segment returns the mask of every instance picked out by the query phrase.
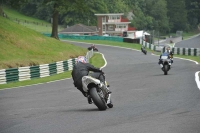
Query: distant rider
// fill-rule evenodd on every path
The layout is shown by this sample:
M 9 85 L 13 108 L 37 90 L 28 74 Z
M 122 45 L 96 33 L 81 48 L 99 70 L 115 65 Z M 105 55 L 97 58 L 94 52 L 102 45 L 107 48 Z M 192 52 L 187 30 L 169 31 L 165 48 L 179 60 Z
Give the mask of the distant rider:
M 105 78 L 104 73 L 100 69 L 95 67 L 92 65 L 88 63 L 87 64 L 87 59 L 83 56 L 79 56 L 77 59 L 77 61 L 73 68 L 72 73 L 72 77 L 74 82 L 74 86 L 83 93 L 84 96 L 88 98 L 88 103 L 91 104 L 92 104 L 92 101 L 90 96 L 83 90 L 82 85 L 82 78 L 83 76 L 87 76 L 89 73 L 89 71 L 93 71 L 95 73 L 89 74 L 93 77 L 98 79 L 105 84 Z M 111 93 L 107 87 L 106 86 L 106 90 L 109 94 Z
M 94 51 L 95 48 L 95 45 L 93 43 L 91 47 Z
M 164 53 L 161 54 L 160 57 L 158 64 L 160 65 L 162 62 L 161 57 L 164 56 L 168 56 L 168 59 L 170 59 L 170 63 L 173 63 L 173 53 L 170 49 L 170 47 L 167 47 Z

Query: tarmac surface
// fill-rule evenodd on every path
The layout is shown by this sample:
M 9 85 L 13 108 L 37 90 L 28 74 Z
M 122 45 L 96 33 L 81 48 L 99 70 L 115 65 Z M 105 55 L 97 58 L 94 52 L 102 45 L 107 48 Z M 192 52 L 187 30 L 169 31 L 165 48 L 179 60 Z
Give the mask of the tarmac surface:
M 199 65 L 189 61 L 178 59 L 174 59 L 174 63 L 168 75 L 164 75 L 158 64 L 158 57 L 150 54 L 145 55 L 139 51 L 128 50 L 126 49 L 103 46 L 96 45 L 100 52 L 104 54 L 108 64 L 103 70 L 106 74 L 106 79 L 110 85 L 114 107 L 105 111 L 99 111 L 94 104 L 90 105 L 87 103 L 87 99 L 74 87 L 72 79 L 70 79 L 37 85 L 3 90 L 0 91 L 0 133 L 200 133 L 200 92 L 195 81 L 195 72 L 199 70 Z M 75 45 L 78 45 L 86 48 L 90 45 L 80 44 Z
M 175 47 L 192 48 L 200 48 L 200 34 L 190 39 L 186 40 L 184 40 L 175 44 Z

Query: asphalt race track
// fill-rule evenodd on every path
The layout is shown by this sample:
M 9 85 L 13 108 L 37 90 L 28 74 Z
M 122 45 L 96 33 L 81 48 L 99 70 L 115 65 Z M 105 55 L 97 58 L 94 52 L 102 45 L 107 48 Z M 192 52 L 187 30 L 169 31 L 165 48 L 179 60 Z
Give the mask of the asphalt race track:
M 71 79 L 26 87 L 2 90 L 0 92 L 0 133 L 200 133 L 200 92 L 195 81 L 195 72 L 199 70 L 199 65 L 189 61 L 178 59 L 174 59 L 174 64 L 168 75 L 165 76 L 158 65 L 158 56 L 153 56 L 149 52 L 147 56 L 140 52 L 131 50 L 117 48 L 102 46 L 97 46 L 100 52 L 104 54 L 108 64 L 103 70 L 106 74 L 107 80 L 111 87 L 110 88 L 112 92 L 112 99 L 114 104 L 114 108 L 103 111 L 99 111 L 95 105 L 89 105 L 86 99 L 73 85 Z M 90 45 L 77 44 L 84 47 L 88 47 Z
M 199 35 L 195 37 L 194 38 L 179 42 L 175 44 L 175 47 L 179 47 L 190 48 L 200 48 L 200 35 Z

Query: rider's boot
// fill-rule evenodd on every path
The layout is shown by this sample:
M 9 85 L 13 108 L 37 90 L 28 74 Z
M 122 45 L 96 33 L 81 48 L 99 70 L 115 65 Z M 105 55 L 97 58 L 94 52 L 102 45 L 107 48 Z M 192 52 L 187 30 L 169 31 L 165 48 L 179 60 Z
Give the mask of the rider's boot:
M 113 104 L 111 100 L 111 94 L 109 94 L 107 102 L 107 106 L 110 108 L 113 108 Z
M 111 94 L 112 93 L 109 89 L 109 87 L 108 89 L 109 85 L 103 85 L 103 88 L 106 90 L 107 94 Z
M 88 102 L 90 104 L 92 104 L 92 99 L 90 95 L 87 96 Z

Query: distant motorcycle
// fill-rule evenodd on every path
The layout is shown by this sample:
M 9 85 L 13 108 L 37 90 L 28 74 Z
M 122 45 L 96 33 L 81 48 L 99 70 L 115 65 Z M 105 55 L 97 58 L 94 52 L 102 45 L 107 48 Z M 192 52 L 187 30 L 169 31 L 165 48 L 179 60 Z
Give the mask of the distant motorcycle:
M 109 108 L 112 108 L 113 106 L 112 102 L 111 101 L 111 94 L 110 94 L 104 89 L 107 84 L 108 83 L 103 83 L 99 81 L 101 80 L 92 77 L 90 76 L 84 76 L 82 79 L 83 90 L 89 94 L 91 96 L 92 100 L 96 106 L 97 106 L 99 110 L 106 110 L 108 105 Z
M 164 73 L 164 75 L 167 75 L 169 70 L 170 70 L 171 66 L 171 61 L 169 57 L 167 56 L 169 55 L 163 56 L 165 55 L 162 55 L 160 61 L 161 62 L 160 65 L 161 68 Z
M 87 48 L 89 49 L 87 50 L 92 50 L 93 48 L 93 51 L 98 51 L 98 50 L 95 46 L 91 46 Z
M 147 52 L 146 49 L 142 46 L 141 49 L 141 50 L 146 56 Z

